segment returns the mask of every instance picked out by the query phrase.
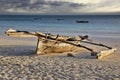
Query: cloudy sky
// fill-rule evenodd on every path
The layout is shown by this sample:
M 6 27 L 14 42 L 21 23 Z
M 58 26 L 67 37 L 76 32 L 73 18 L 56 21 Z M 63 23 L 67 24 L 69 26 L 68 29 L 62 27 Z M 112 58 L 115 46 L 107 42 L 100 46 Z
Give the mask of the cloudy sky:
M 0 0 L 0 14 L 120 14 L 120 0 Z

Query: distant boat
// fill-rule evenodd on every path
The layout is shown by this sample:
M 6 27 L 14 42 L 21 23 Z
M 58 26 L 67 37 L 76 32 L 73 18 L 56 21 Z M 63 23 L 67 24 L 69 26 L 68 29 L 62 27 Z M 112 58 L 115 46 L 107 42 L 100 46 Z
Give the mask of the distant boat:
M 76 23 L 89 23 L 89 21 L 77 20 L 76 19 Z
M 34 18 L 34 20 L 39 20 L 43 18 L 41 18 Z
M 59 18 L 58 17 L 57 21 L 63 20 L 65 19 Z

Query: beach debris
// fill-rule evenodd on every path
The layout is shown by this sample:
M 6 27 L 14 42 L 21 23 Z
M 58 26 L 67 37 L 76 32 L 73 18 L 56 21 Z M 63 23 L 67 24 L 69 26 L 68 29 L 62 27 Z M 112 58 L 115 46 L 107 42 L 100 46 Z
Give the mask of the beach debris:
M 81 48 L 83 48 L 89 51 L 90 51 L 92 56 L 96 56 L 97 59 L 102 59 L 102 58 L 111 54 L 115 52 L 117 50 L 115 49 L 114 49 L 111 47 L 101 44 L 95 43 L 91 41 L 88 39 L 88 35 L 82 36 L 81 35 L 77 36 L 68 36 L 54 35 L 50 33 L 44 33 L 36 31 L 36 32 L 21 31 L 12 29 L 8 29 L 5 33 L 9 36 L 20 37 L 37 37 L 38 39 L 36 50 L 36 53 L 41 55 L 44 54 L 52 53 L 56 53 L 71 52 L 69 51 L 73 52 L 79 50 Z M 97 52 L 90 48 L 86 46 L 85 46 L 82 44 L 80 43 L 85 43 L 89 44 L 103 47 L 109 49 L 105 51 L 103 51 Z M 67 56 L 71 56 L 72 58 L 73 54 L 69 54 L 71 53 L 67 54 Z

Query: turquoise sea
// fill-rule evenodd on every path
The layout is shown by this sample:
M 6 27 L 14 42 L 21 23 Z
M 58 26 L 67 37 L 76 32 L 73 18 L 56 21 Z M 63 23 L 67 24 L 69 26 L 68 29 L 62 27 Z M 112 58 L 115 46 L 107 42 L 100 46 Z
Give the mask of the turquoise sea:
M 120 38 L 120 15 L 0 15 L 0 36 L 6 35 L 3 33 L 9 28 L 17 29 L 18 30 L 35 31 L 47 32 L 49 33 L 65 35 L 88 35 L 92 37 L 99 37 L 116 38 Z M 85 21 L 89 21 L 89 23 L 76 23 L 76 20 Z

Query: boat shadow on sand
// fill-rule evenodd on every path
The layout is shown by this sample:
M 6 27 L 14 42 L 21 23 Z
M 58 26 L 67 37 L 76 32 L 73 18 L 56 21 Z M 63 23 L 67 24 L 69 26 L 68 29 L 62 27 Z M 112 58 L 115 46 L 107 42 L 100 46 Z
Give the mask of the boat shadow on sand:
M 0 45 L 0 56 L 25 56 L 34 55 L 35 53 L 35 48 L 37 47 L 33 46 L 3 46 L 1 47 Z
M 71 53 L 67 52 L 63 53 L 54 53 L 48 54 L 38 55 L 36 53 L 36 47 L 34 46 L 0 46 L 0 56 L 32 56 L 32 55 L 36 56 L 34 55 L 38 56 L 42 56 L 40 57 L 45 56 L 46 56 L 50 57 L 48 56 L 52 57 L 50 56 L 55 57 L 59 57 L 66 58 L 67 57 L 72 58 L 76 58 L 79 59 L 77 58 L 82 59 L 95 59 L 95 57 L 90 55 L 90 53 L 88 52 L 83 52 Z M 69 55 L 68 57 L 68 54 L 72 54 L 72 56 Z

